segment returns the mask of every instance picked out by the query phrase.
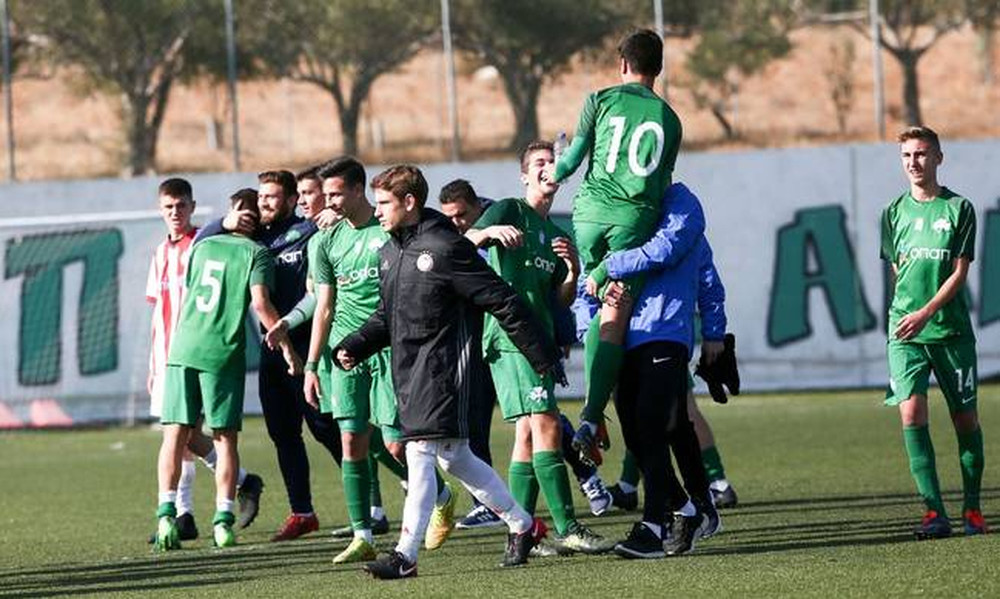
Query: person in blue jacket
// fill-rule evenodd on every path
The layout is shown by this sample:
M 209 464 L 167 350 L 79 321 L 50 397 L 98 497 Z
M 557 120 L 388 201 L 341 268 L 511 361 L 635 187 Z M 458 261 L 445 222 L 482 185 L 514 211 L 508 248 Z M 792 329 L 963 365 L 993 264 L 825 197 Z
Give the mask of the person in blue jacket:
M 697 197 L 684 185 L 676 182 L 666 191 L 660 228 L 650 241 L 638 248 L 612 253 L 591 274 L 585 284 L 586 295 L 593 299 L 600 293 L 606 302 L 634 302 L 625 343 L 626 353 L 615 403 L 627 447 L 635 456 L 643 475 L 644 493 L 643 516 L 626 539 L 614 549 L 620 556 L 632 558 L 651 558 L 690 552 L 697 536 L 713 534 L 720 525 L 708 491 L 708 484 L 687 410 L 688 364 L 692 353 L 696 309 L 701 313 L 704 359 L 710 363 L 722 350 L 725 332 L 724 289 L 713 264 L 711 248 L 704 234 L 704 215 Z M 691 517 L 680 517 L 668 542 L 664 546 L 665 508 L 676 481 L 669 458 L 673 447 L 695 509 Z M 629 298 L 619 284 L 606 285 L 606 280 L 617 280 L 639 272 L 647 272 L 647 282 L 638 298 Z M 578 321 L 585 320 L 597 302 L 578 302 Z

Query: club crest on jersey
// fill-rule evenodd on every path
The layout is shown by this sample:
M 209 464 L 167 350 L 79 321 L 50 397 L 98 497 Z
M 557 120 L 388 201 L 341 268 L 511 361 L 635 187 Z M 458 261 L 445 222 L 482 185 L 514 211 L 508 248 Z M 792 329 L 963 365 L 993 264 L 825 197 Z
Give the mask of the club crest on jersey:
M 368 250 L 377 252 L 384 244 L 384 240 L 377 238 L 372 238 L 367 245 Z
M 545 245 L 546 241 L 545 231 L 539 231 L 538 238 L 539 238 L 539 242 L 541 245 Z
M 299 239 L 303 236 L 299 230 L 295 229 L 291 229 L 285 234 L 284 241 L 287 243 L 291 243 Z
M 423 251 L 418 257 L 416 261 L 416 268 L 421 272 L 428 272 L 432 270 L 434 266 L 434 260 L 432 254 L 427 251 Z
M 933 223 L 932 228 L 935 232 L 940 232 L 938 233 L 949 231 L 951 230 L 951 226 L 949 222 L 944 218 L 940 218 Z
M 547 398 L 547 393 L 545 389 L 540 386 L 536 386 L 529 391 L 528 396 L 528 401 L 535 403 L 543 403 Z

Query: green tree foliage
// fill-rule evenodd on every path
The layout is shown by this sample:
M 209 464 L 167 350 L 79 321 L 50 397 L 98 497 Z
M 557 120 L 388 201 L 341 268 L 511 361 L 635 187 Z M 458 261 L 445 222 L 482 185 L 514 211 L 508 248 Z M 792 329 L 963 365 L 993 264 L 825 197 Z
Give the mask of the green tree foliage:
M 542 85 L 566 70 L 571 59 L 582 50 L 601 45 L 609 35 L 620 30 L 624 23 L 622 8 L 599 0 L 509 0 L 502 2 L 487 0 L 453 0 L 452 11 L 454 41 L 456 46 L 470 54 L 482 64 L 496 67 L 515 117 L 515 132 L 510 143 L 511 149 L 520 149 L 539 136 L 537 104 Z
M 158 137 L 172 87 L 196 59 L 200 27 L 218 27 L 218 40 L 222 40 L 222 3 L 204 0 L 47 0 L 43 2 L 22 2 L 15 5 L 15 19 L 38 45 L 42 56 L 58 64 L 78 67 L 88 88 L 101 90 L 118 95 L 125 150 L 123 172 L 127 175 L 145 174 L 154 171 Z
M 880 44 L 899 64 L 903 73 L 903 84 L 902 95 L 905 122 L 910 125 L 923 125 L 923 120 L 920 105 L 918 63 L 927 51 L 943 36 L 961 26 L 967 19 L 963 0 L 880 0 Z M 855 23 L 855 28 L 869 36 L 868 24 Z
M 343 152 L 356 155 L 358 147 L 357 134 L 362 105 L 377 78 L 397 68 L 412 58 L 440 27 L 437 3 L 429 0 L 300 0 L 293 2 L 278 0 L 246 0 L 239 3 L 241 39 L 252 47 L 251 53 L 263 71 L 271 75 L 314 84 L 329 93 L 334 101 L 343 137 Z
M 745 79 L 759 72 L 772 61 L 788 54 L 792 47 L 788 34 L 796 19 L 792 0 L 749 0 L 745 2 L 730 2 L 726 0 L 707 0 L 701 4 L 699 21 L 700 39 L 687 58 L 687 68 L 690 78 L 686 84 L 698 106 L 710 110 L 722 129 L 726 138 L 735 138 L 737 133 L 730 116 L 730 106 Z

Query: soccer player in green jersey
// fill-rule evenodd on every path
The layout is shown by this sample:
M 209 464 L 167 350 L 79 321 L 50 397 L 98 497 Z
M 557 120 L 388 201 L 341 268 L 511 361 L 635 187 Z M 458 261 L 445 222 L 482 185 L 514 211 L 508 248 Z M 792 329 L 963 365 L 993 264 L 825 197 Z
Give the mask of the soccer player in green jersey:
M 406 480 L 405 453 L 400 438 L 395 396 L 390 373 L 389 350 L 383 350 L 350 371 L 330 368 L 330 349 L 367 320 L 379 304 L 379 250 L 389 237 L 382 229 L 365 194 L 366 175 L 362 164 L 353 158 L 341 158 L 323 166 L 319 171 L 328 206 L 343 217 L 341 222 L 329 229 L 320 232 L 310 255 L 316 295 L 316 303 L 304 385 L 307 401 L 334 415 L 340 426 L 343 452 L 342 477 L 353 538 L 347 548 L 333 559 L 335 564 L 375 559 L 370 516 L 370 483 L 372 475 L 368 454 L 372 438 L 384 443 L 394 458 L 385 462 L 401 480 Z M 428 530 L 427 543 L 430 549 L 439 547 L 450 533 L 455 500 L 450 490 L 441 480 L 438 524 L 443 517 L 446 530 L 434 527 Z M 371 423 L 378 428 L 380 435 L 373 435 Z
M 268 287 L 273 283 L 273 264 L 267 250 L 240 234 L 207 237 L 192 248 L 187 273 L 187 292 L 168 356 L 162 417 L 163 437 L 158 463 L 159 505 L 157 512 L 158 523 L 154 549 L 163 551 L 181 548 L 175 520 L 177 490 L 183 450 L 202 415 L 211 429 L 217 458 L 216 477 L 216 513 L 213 520 L 215 545 L 226 548 L 235 544 L 233 511 L 239 462 L 237 441 L 242 422 L 246 354 L 245 320 L 250 305 L 264 326 L 271 327 L 279 318 L 270 301 Z M 301 372 L 301 364 L 286 335 L 277 341 L 291 374 Z M 233 200 L 244 208 L 257 205 L 238 194 Z
M 539 491 L 544 495 L 556 527 L 556 544 L 574 551 L 598 553 L 610 550 L 613 545 L 578 522 L 575 517 L 567 469 L 561 455 L 561 426 L 552 377 L 537 373 L 492 316 L 487 316 L 484 326 L 483 351 L 495 382 L 498 401 L 505 419 L 515 422 L 516 432 L 509 473 L 509 485 L 513 496 L 524 509 L 533 514 Z M 579 257 L 568 236 L 548 218 L 558 185 L 543 174 L 554 161 L 553 144 L 537 140 L 529 144 L 521 154 L 521 178 L 527 192 L 524 199 L 510 198 L 495 202 L 465 235 L 478 247 L 489 246 L 489 262 L 496 272 L 517 291 L 553 339 L 555 334 L 552 311 L 553 291 L 563 306 L 571 304 L 575 296 L 579 269 Z
M 971 202 L 938 183 L 937 170 L 944 159 L 937 134 L 927 127 L 911 127 L 898 136 L 903 167 L 911 189 L 890 203 L 881 216 L 881 257 L 890 263 L 893 276 L 893 296 L 889 311 L 887 355 L 890 379 L 885 404 L 899 406 L 905 446 L 916 486 L 928 509 L 915 533 L 918 539 L 950 537 L 951 528 L 943 503 L 935 463 L 935 455 L 928 428 L 928 378 L 933 371 L 947 403 L 958 441 L 964 495 L 963 516 L 965 534 L 982 534 L 987 531 L 980 508 L 980 492 L 984 461 L 983 437 L 977 414 L 977 361 L 974 335 L 964 289 L 969 266 L 974 257 L 976 218 Z
M 621 85 L 594 92 L 586 100 L 571 144 L 548 174 L 556 182 L 561 182 L 578 168 L 586 155 L 590 155 L 589 166 L 574 201 L 573 226 L 585 273 L 590 273 L 608 252 L 634 248 L 647 241 L 659 222 L 663 195 L 669 187 L 682 136 L 680 120 L 671 107 L 653 91 L 654 82 L 662 69 L 662 41 L 654 31 L 640 30 L 628 35 L 619 46 Z M 583 422 L 574 438 L 574 445 L 584 456 L 590 453 L 604 409 L 615 386 L 624 353 L 622 346 L 629 313 L 604 303 L 599 319 L 595 319 L 585 338 L 586 401 L 582 415 Z M 629 281 L 633 296 L 638 296 L 641 279 Z

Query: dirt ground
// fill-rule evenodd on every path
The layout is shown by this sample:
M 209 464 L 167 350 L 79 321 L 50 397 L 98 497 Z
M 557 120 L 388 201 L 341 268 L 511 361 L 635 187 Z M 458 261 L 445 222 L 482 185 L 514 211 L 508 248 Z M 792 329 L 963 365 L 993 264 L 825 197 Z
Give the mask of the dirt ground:
M 683 57 L 693 41 L 668 39 L 666 47 L 668 97 L 682 118 L 686 151 L 875 141 L 871 45 L 862 35 L 841 26 L 797 30 L 792 53 L 744 83 L 736 104 L 735 121 L 741 139 L 727 142 L 709 111 L 697 108 L 684 84 Z M 22 179 L 67 178 L 117 175 L 122 150 L 116 97 L 96 91 L 85 91 L 71 71 L 61 71 L 49 78 L 18 78 L 14 84 L 17 175 Z M 365 107 L 359 136 L 362 158 L 372 162 L 409 161 L 426 163 L 448 160 L 450 139 L 441 52 L 426 49 L 397 71 L 378 80 Z M 341 138 L 331 97 L 315 86 L 287 81 L 257 81 L 238 85 L 243 170 L 256 170 L 280 166 L 294 169 L 327 159 L 341 150 Z M 922 107 L 926 123 L 947 138 L 1000 137 L 1000 72 L 994 72 L 994 84 L 986 84 L 975 34 L 968 28 L 944 37 L 920 62 Z M 230 170 L 229 113 L 223 87 L 202 83 L 174 88 L 159 143 L 158 166 L 161 173 Z M 513 132 L 513 117 L 498 78 L 460 60 L 457 86 L 463 159 L 472 160 L 511 156 L 506 146 Z M 618 82 L 613 61 L 577 61 L 570 70 L 546 84 L 538 106 L 542 136 L 553 137 L 560 131 L 572 132 L 583 99 L 588 92 Z M 831 63 L 831 45 L 844 37 L 853 41 L 857 53 L 853 65 L 854 99 L 845 134 L 839 133 L 825 73 Z M 887 129 L 890 135 L 902 126 L 902 84 L 899 66 L 883 51 L 886 86 Z M 214 119 L 222 144 L 212 144 Z M 1000 70 L 1000 48 L 995 49 L 994 71 Z

